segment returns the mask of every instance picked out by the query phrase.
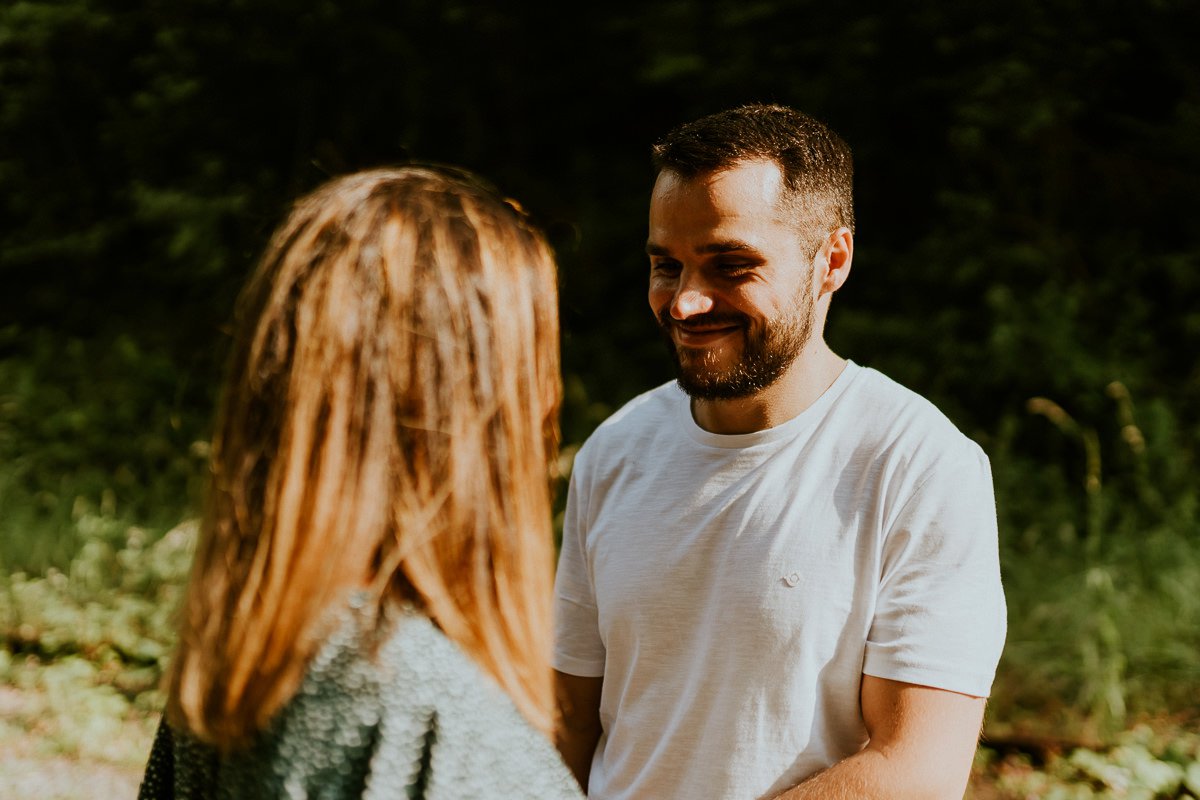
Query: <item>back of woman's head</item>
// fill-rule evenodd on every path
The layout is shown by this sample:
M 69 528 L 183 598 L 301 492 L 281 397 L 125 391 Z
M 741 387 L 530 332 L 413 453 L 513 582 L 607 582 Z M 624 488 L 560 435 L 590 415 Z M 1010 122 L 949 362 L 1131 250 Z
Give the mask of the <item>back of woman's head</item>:
M 523 215 L 472 176 L 445 168 L 409 167 L 361 173 L 333 181 L 299 202 L 277 233 L 240 299 L 234 350 L 213 442 L 212 485 L 171 677 L 169 711 L 173 724 L 220 746 L 235 746 L 264 725 L 295 691 L 332 610 L 354 591 L 364 591 L 381 608 L 400 600 L 417 605 L 499 682 L 534 725 L 548 729 L 552 699 L 549 666 L 549 600 L 553 556 L 547 483 L 559 397 L 554 267 L 549 248 Z

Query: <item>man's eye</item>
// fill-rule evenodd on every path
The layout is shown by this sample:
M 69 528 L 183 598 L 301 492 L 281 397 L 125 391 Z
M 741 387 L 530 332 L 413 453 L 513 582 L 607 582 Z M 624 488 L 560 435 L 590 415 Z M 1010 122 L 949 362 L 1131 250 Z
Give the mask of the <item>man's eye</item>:
M 652 271 L 657 274 L 670 275 L 675 275 L 679 274 L 681 268 L 679 262 L 667 261 L 661 261 L 652 263 Z
M 751 270 L 754 265 L 747 262 L 719 262 L 718 267 L 724 274 L 739 274 Z

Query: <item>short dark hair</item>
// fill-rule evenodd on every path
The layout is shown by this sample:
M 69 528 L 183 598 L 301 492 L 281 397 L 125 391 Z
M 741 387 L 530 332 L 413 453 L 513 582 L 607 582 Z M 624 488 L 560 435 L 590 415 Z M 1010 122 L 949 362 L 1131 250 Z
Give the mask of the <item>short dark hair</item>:
M 853 185 L 853 162 L 850 147 L 825 124 L 796 110 L 780 105 L 750 104 L 716 113 L 676 127 L 653 146 L 652 157 L 658 172 L 669 171 L 687 179 L 724 170 L 746 161 L 769 160 L 779 165 L 789 195 L 786 201 L 802 234 L 817 241 L 840 226 L 854 231 Z

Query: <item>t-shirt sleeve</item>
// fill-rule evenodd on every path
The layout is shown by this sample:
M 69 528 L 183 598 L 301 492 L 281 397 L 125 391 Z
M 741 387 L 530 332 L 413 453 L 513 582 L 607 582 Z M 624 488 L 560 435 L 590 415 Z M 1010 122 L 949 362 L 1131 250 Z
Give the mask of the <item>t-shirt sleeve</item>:
M 564 519 L 562 544 L 556 573 L 554 606 L 555 640 L 553 659 L 553 667 L 561 672 L 582 677 L 601 677 L 604 673 L 606 650 L 600 634 L 596 602 L 586 551 L 586 498 L 585 483 L 580 466 L 581 460 L 577 460 L 577 467 L 571 477 Z
M 975 445 L 966 459 L 948 459 L 933 466 L 902 506 L 888 530 L 883 544 L 881 577 L 876 612 L 867 642 L 863 672 L 869 675 L 984 697 L 988 696 L 1006 635 L 1006 608 L 1000 578 L 996 513 L 989 461 Z

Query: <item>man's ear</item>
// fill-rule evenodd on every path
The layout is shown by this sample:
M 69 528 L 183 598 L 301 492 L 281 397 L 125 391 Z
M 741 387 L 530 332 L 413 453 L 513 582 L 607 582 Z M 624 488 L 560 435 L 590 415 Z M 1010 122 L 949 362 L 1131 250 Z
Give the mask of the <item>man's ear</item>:
M 851 269 L 853 254 L 853 235 L 847 227 L 841 227 L 830 234 L 825 244 L 825 263 L 820 285 L 820 295 L 831 294 L 836 291 L 844 284 L 848 277 Z

